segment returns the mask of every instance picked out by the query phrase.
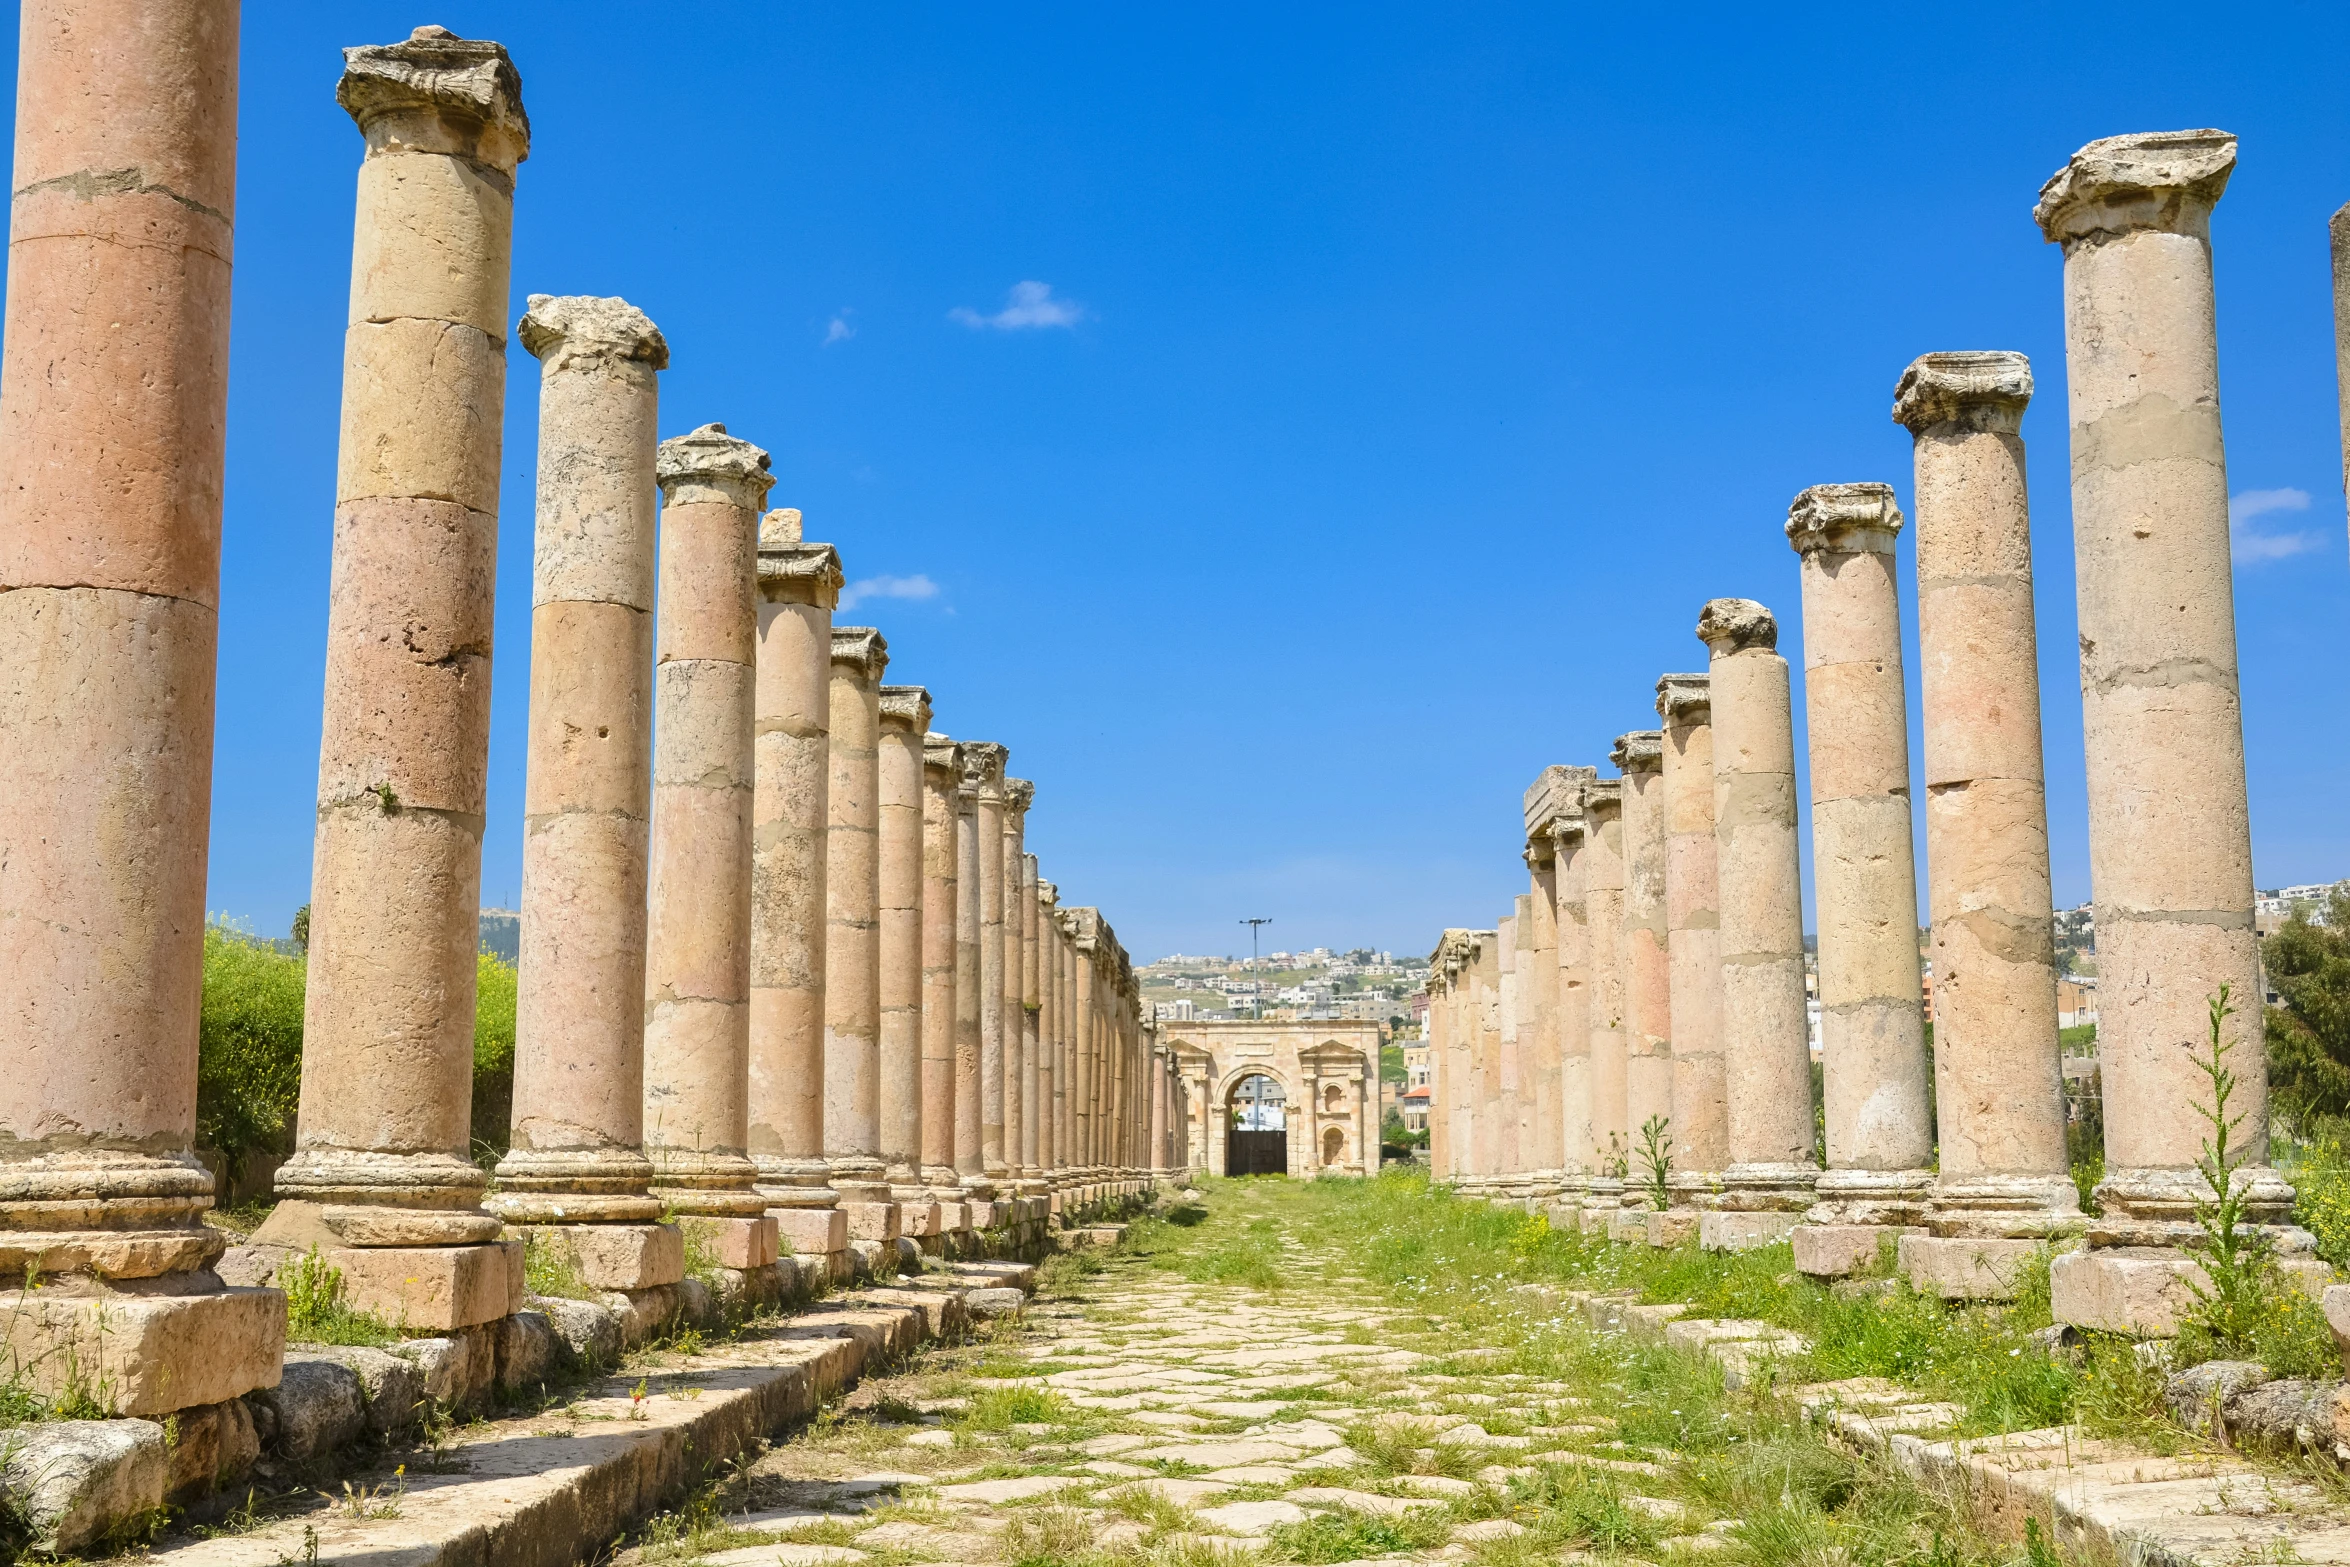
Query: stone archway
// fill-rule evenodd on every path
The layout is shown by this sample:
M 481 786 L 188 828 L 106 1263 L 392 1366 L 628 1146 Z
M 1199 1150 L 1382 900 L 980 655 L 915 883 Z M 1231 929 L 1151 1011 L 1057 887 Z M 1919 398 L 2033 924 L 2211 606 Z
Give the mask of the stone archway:
M 1280 1081 L 1263 1072 L 1248 1072 L 1231 1085 L 1225 1097 L 1226 1147 L 1225 1172 L 1229 1175 L 1288 1174 L 1288 1095 Z

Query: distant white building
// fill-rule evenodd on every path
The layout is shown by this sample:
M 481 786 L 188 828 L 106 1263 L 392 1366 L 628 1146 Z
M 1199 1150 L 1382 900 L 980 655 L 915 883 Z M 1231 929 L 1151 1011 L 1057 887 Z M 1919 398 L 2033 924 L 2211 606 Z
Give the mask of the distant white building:
M 1156 1021 L 1165 1022 L 1169 1021 L 1188 1022 L 1196 1020 L 1199 1015 L 1195 1002 L 1187 998 L 1180 998 L 1174 1001 L 1154 1003 L 1154 1016 Z

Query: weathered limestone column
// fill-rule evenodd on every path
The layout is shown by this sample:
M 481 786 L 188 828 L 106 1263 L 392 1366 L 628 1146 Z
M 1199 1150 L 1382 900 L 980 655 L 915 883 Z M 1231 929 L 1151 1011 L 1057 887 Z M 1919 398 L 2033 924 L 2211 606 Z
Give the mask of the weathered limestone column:
M 749 1092 L 753 758 L 759 511 L 772 481 L 767 452 L 713 424 L 659 444 L 655 472 L 662 494 L 654 683 L 653 777 L 643 1001 L 643 1118 L 655 1196 L 708 1238 L 723 1265 L 744 1270 L 768 1267 L 779 1259 L 779 1237 L 749 1153 Z M 827 549 L 815 566 L 839 578 Z
M 1894 414 L 1915 437 L 1918 576 L 1929 890 L 1937 1012 L 1935 1074 L 1939 1170 L 1927 1212 L 1928 1235 L 1901 1238 L 1902 1269 L 1918 1288 L 1951 1297 L 2013 1296 L 2020 1273 L 2048 1240 L 2081 1228 L 2077 1190 L 2069 1175 L 2060 1055 L 2028 511 L 2020 421 L 2033 389 L 2027 360 L 2017 353 L 1939 353 L 1914 361 L 1898 383 Z
M 1627 1056 L 1624 997 L 1623 926 L 1625 883 L 1621 811 L 1622 779 L 1592 779 L 1583 786 L 1584 833 L 1580 859 L 1583 879 L 1588 998 L 1586 1002 L 1590 1084 L 1589 1142 L 1581 1154 L 1587 1171 L 1583 1225 L 1604 1227 L 1610 1210 L 1622 1205 L 1625 1182 L 1620 1169 L 1627 1147 Z
M 1039 876 L 1036 880 L 1039 1029 L 1040 1164 L 1046 1186 L 1057 1188 L 1066 1158 L 1063 1113 L 1065 1097 L 1061 1051 L 1062 1011 L 1060 1001 L 1060 936 L 1056 920 L 1057 887 Z M 1057 1194 L 1051 1198 L 1052 1211 L 1059 1211 Z
M 877 1098 L 880 1153 L 903 1235 L 927 1245 L 936 1238 L 936 1204 L 923 1185 L 923 1007 L 925 983 L 924 921 L 926 864 L 925 735 L 932 715 L 928 693 L 922 686 L 881 686 L 879 693 L 879 815 L 880 1021 Z
M 364 133 L 345 366 L 297 1152 L 275 1177 L 281 1204 L 255 1240 L 297 1246 L 347 1244 L 336 1256 L 355 1305 L 421 1329 L 453 1329 L 508 1316 L 521 1298 L 520 1244 L 498 1245 L 499 1221 L 479 1208 L 487 1177 L 469 1160 L 480 854 L 488 754 L 489 686 L 513 174 L 529 143 L 517 76 L 502 47 L 425 27 L 402 44 L 349 50 L 337 96 Z
M 1004 914 L 1006 899 L 1004 852 L 1007 748 L 993 742 L 970 742 L 964 747 L 976 796 L 975 830 L 977 849 L 981 1151 L 984 1173 L 999 1188 L 1012 1180 L 1012 1170 L 1005 1157 L 1006 1009 Z
M 1513 912 L 1497 921 L 1497 959 L 1493 983 L 1495 991 L 1491 1088 L 1494 1096 L 1485 1102 L 1488 1109 L 1488 1173 L 1495 1178 L 1495 1191 L 1512 1190 L 1517 1183 L 1521 1120 L 1528 1095 L 1521 1066 L 1516 997 L 1518 911 L 1523 905 L 1513 900 Z
M 1080 1162 L 1088 1187 L 1098 1180 L 1100 1174 L 1102 1121 L 1098 1099 L 1102 1078 L 1102 1018 L 1098 997 L 1097 940 L 1089 909 L 1070 909 L 1075 954 L 1076 995 L 1074 1013 L 1077 1025 Z
M 1545 1157 L 1558 1160 L 1556 1191 L 1567 1206 L 1578 1205 L 1589 1192 L 1592 1107 L 1589 971 L 1590 938 L 1587 922 L 1588 862 L 1583 853 L 1586 832 L 1585 791 L 1596 776 L 1595 768 L 1551 766 L 1526 794 L 1527 856 L 1534 873 L 1533 917 L 1545 952 L 1537 955 L 1536 990 L 1546 987 L 1547 1035 L 1557 1062 Z
M 667 344 L 644 313 L 618 299 L 532 295 L 517 334 L 542 365 L 512 1144 L 497 1167 L 498 1191 L 486 1206 L 513 1225 L 541 1226 L 540 1243 L 570 1247 L 592 1288 L 627 1291 L 675 1284 L 684 1277 L 684 1239 L 649 1191 L 654 1169 L 643 1148 L 650 729 L 656 526 L 657 372 L 667 366 Z
M 1785 529 L 1801 565 L 1818 937 L 1827 1168 L 1816 1187 L 1818 1201 L 1792 1235 L 1798 1269 L 1821 1277 L 1850 1272 L 1874 1262 L 1883 1232 L 1918 1226 L 1931 1177 L 1925 1167 L 1933 1145 L 1923 1038 L 1906 724 L 1894 541 L 1903 521 L 1890 486 L 1866 483 L 1814 486 L 1796 497 Z
M 1004 975 L 1005 1158 L 1019 1195 L 1026 1197 L 1034 1181 L 1032 1112 L 1034 1091 L 1032 1018 L 1027 1012 L 1027 909 L 1034 906 L 1033 888 L 1028 884 L 1024 840 L 1025 815 L 1035 793 L 1032 781 L 1006 778 L 1002 844 Z
M 1709 681 L 1704 674 L 1668 674 L 1658 681 L 1656 703 L 1663 726 L 1663 780 L 1666 839 L 1666 908 L 1672 1049 L 1674 1166 L 1670 1182 L 1675 1210 L 1709 1208 L 1722 1187 L 1722 1172 L 1729 1162 L 1727 1065 L 1722 1042 L 1722 975 L 1714 798 L 1714 764 Z M 1693 1216 L 1687 1224 L 1652 1225 L 1652 1240 L 1677 1240 L 1695 1226 Z
M 967 1229 L 956 1162 L 957 1092 L 957 932 L 960 903 L 957 794 L 963 770 L 960 746 L 945 734 L 924 735 L 923 765 L 922 1072 L 922 1130 L 921 1179 L 938 1211 L 941 1234 Z
M 1804 962 L 1796 783 L 1789 665 L 1776 651 L 1777 623 L 1765 607 L 1749 599 L 1715 599 L 1703 606 L 1696 633 L 1709 649 L 1722 1005 L 1722 1046 L 1726 1060 L 1728 1165 L 1714 1209 L 1700 1218 L 1700 1243 L 1708 1250 L 1741 1250 L 1783 1240 L 1812 1204 L 1817 1183 Z
M 1521 920 L 1529 935 L 1524 991 L 1532 1023 L 1535 1091 L 1528 1162 L 1536 1176 L 1536 1196 L 1547 1201 L 1559 1193 L 1566 1179 L 1563 1058 L 1559 1008 L 1561 975 L 1558 957 L 1558 864 L 1550 827 L 1556 813 L 1545 803 L 1546 785 L 1555 787 L 1554 774 L 1565 769 L 1548 769 L 1527 792 L 1525 854 L 1531 891 Z
M 826 1060 L 832 618 L 842 580 L 834 548 L 807 542 L 797 509 L 776 509 L 762 519 L 759 535 L 750 1007 L 750 1144 L 762 1191 L 794 1253 L 829 1258 L 835 1278 L 845 1273 L 847 1228 L 825 1159 Z
M 879 690 L 887 662 L 886 641 L 875 628 L 834 626 L 831 635 L 828 695 L 829 754 L 824 991 L 824 1147 L 830 1184 L 839 1196 L 852 1240 L 885 1244 L 897 1239 L 897 1221 L 880 1155 L 879 1106 L 881 992 L 879 896 Z
M 1619 954 L 1624 992 L 1627 1175 L 1621 1201 L 1633 1221 L 1613 1231 L 1620 1239 L 1647 1239 L 1646 1220 L 1636 1216 L 1654 1207 L 1641 1161 L 1644 1127 L 1656 1120 L 1677 1145 L 1672 1119 L 1671 997 L 1666 895 L 1667 838 L 1663 781 L 1663 737 L 1660 731 L 1636 731 L 1619 736 L 1610 757 L 1621 777 L 1621 824 L 1625 887 Z
M 1036 855 L 1023 853 L 1020 863 L 1021 970 L 1022 980 L 1022 1166 L 1030 1197 L 1041 1196 L 1051 1138 L 1046 1123 L 1050 1076 L 1043 1045 L 1042 955 L 1040 949 L 1039 877 Z
M 238 7 L 216 0 L 33 0 L 22 8 L 6 315 L 0 361 L 0 701 L 0 798 L 9 814 L 0 832 L 0 1144 L 0 1274 L 74 1274 L 71 1290 L 15 1291 L 13 1359 L 29 1392 L 58 1397 L 75 1365 L 61 1346 L 116 1335 L 105 1356 L 120 1413 L 157 1416 L 277 1382 L 284 1304 L 272 1291 L 222 1291 L 210 1269 L 223 1237 L 202 1223 L 214 1186 L 195 1154 L 198 1034 L 213 735 L 238 79 Z M 102 1280 L 135 1280 L 142 1300 L 114 1294 Z
M 982 1084 L 981 881 L 982 848 L 978 820 L 978 781 L 985 759 L 973 745 L 959 745 L 962 773 L 956 788 L 957 899 L 955 918 L 955 1166 L 971 1220 L 980 1216 L 969 1209 L 992 1200 L 995 1190 L 984 1164 Z
M 2194 1061 L 2208 1037 L 2208 1001 L 2225 985 L 2236 1013 L 2224 1025 L 2248 1165 L 2241 1174 L 2255 1221 L 2276 1225 L 2279 1250 L 2298 1256 L 2311 1244 L 2290 1222 L 2291 1189 L 2266 1165 L 2266 1092 L 2218 383 L 2208 219 L 2236 162 L 2233 136 L 2202 130 L 2111 138 L 2088 144 L 2044 187 L 2034 214 L 2048 240 L 2062 244 L 2091 867 L 2098 927 L 2107 1167 L 2087 1256 L 2065 1259 L 2054 1281 L 2059 1320 L 2117 1331 L 2168 1332 L 2185 1303 L 2185 1261 L 2136 1251 L 2195 1241 L 2192 1204 L 2206 1189 L 2194 1169 L 2210 1090 Z
M 1154 1043 L 1150 1049 L 1151 1065 L 1149 1080 L 1149 1173 L 1154 1185 L 1167 1174 L 1169 1163 L 1169 1055 L 1165 1044 Z

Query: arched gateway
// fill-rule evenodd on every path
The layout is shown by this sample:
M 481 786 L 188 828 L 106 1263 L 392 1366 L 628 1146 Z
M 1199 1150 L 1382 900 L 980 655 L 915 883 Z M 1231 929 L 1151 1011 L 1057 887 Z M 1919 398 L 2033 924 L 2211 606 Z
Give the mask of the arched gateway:
M 1380 1024 L 1365 1019 L 1293 1022 L 1212 1021 L 1160 1025 L 1183 1082 L 1187 1126 L 1179 1139 L 1178 1156 L 1213 1174 L 1366 1175 L 1377 1173 Z
M 1235 1084 L 1229 1097 L 1226 1120 L 1226 1173 L 1230 1175 L 1288 1174 L 1287 1095 L 1278 1082 L 1263 1073 L 1250 1073 Z

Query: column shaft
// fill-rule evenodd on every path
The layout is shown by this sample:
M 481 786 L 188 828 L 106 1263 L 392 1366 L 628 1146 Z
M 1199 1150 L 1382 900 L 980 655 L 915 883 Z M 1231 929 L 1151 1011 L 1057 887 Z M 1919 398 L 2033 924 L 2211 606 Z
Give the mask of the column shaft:
M 1728 1162 L 1728 1079 L 1722 1043 L 1722 977 L 1714 804 L 1714 756 L 1707 677 L 1700 675 L 1665 675 L 1657 686 L 1657 705 L 1662 726 L 1662 776 L 1666 842 L 1666 910 L 1672 1051 L 1674 1172 L 1672 1182 L 1676 1206 L 1709 1206 Z
M 1612 758 L 1622 774 L 1621 809 L 1625 888 L 1619 956 L 1623 976 L 1626 1053 L 1626 1139 L 1632 1174 L 1623 1193 L 1626 1207 L 1650 1206 L 1649 1198 L 1638 1188 L 1643 1130 L 1652 1121 L 1666 1123 L 1665 1135 L 1673 1136 L 1671 997 L 1666 899 L 1667 838 L 1664 805 L 1662 734 L 1643 730 L 1618 737 Z
M 983 1156 L 981 1011 L 981 849 L 973 748 L 964 746 L 962 761 L 964 770 L 956 791 L 957 901 L 955 919 L 955 1109 L 954 1164 L 961 1184 L 983 1196 L 990 1195 Z
M 1623 941 L 1625 888 L 1620 779 L 1592 780 L 1583 789 L 1586 824 L 1582 852 L 1587 943 L 1590 1133 L 1584 1157 L 1591 1203 L 1602 1208 L 1623 1195 L 1621 1164 L 1629 1148 L 1624 945 Z
M 957 926 L 960 907 L 956 794 L 962 771 L 960 747 L 948 737 L 934 733 L 925 735 L 923 776 L 922 1059 L 922 1132 L 921 1179 L 936 1193 L 956 1185 L 957 1074 Z
M 881 1155 L 894 1200 L 920 1201 L 924 1145 L 924 1063 L 923 1008 L 926 977 L 924 919 L 927 860 L 924 738 L 931 714 L 927 690 L 916 686 L 882 686 L 880 693 L 879 822 L 880 1018 L 878 1103 Z
M 1560 1041 L 1556 874 L 1555 853 L 1546 842 L 1539 856 L 1531 843 L 1526 852 L 1531 890 L 1520 911 L 1519 928 L 1525 937 L 1520 980 L 1526 1015 L 1520 1028 L 1530 1028 L 1533 1101 L 1528 1118 L 1529 1137 L 1522 1154 L 1527 1170 L 1537 1177 L 1537 1196 L 1555 1195 L 1563 1169 L 1563 1083 Z
M 1006 1017 L 1005 908 L 1005 747 L 982 742 L 966 745 L 966 754 L 975 758 L 978 920 L 981 1143 L 984 1172 L 991 1183 L 1009 1180 L 1011 1172 L 1005 1156 Z
M 879 1109 L 881 982 L 879 799 L 880 684 L 887 662 L 886 640 L 872 627 L 833 627 L 829 660 L 824 1013 L 824 1149 L 831 1185 L 844 1201 L 878 1205 L 889 1201 L 880 1150 Z

